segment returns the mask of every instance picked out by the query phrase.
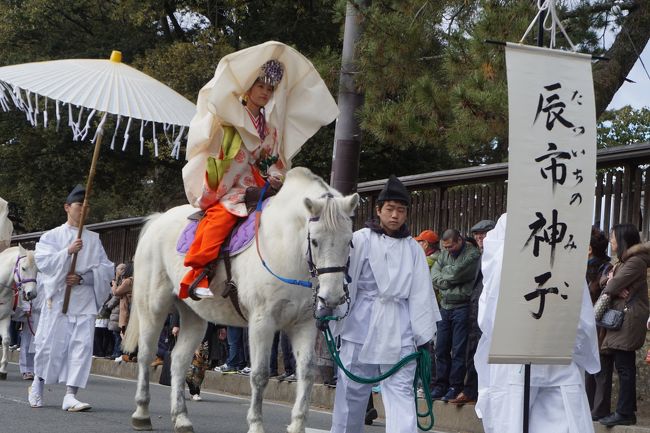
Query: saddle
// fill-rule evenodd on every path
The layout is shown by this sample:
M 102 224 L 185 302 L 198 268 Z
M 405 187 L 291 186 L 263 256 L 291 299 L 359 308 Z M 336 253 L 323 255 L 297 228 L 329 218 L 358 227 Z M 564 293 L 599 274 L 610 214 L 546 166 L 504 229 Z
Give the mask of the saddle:
M 203 278 L 207 277 L 210 283 L 214 277 L 219 260 L 223 260 L 226 272 L 226 279 L 223 290 L 220 294 L 223 298 L 229 298 L 233 306 L 242 319 L 247 320 L 241 309 L 238 299 L 238 291 L 236 283 L 232 280 L 231 264 L 230 259 L 249 248 L 253 243 L 255 236 L 255 210 L 261 194 L 261 188 L 252 187 L 247 189 L 245 199 L 249 215 L 240 219 L 224 242 L 218 257 L 209 263 L 189 287 L 189 297 L 195 300 L 202 300 L 194 294 L 196 287 Z M 194 239 L 199 222 L 204 216 L 204 211 L 198 211 L 187 217 L 189 221 L 179 238 L 177 245 L 177 253 L 186 254 Z M 269 198 L 278 192 L 270 189 L 265 194 L 262 209 L 266 206 Z

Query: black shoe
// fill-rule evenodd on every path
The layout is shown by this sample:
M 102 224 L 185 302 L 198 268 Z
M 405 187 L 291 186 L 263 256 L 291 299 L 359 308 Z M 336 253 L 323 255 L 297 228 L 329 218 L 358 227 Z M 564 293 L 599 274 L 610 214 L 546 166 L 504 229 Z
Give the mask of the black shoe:
M 620 425 L 635 425 L 637 421 L 634 414 L 626 416 L 622 415 L 617 412 L 615 412 L 599 420 L 600 423 L 608 427 Z
M 450 387 L 447 392 L 441 399 L 444 402 L 448 402 L 457 398 L 460 393 L 456 388 L 452 387 Z
M 378 416 L 377 410 L 375 408 L 371 408 L 366 412 L 365 419 L 365 425 L 371 425 L 373 424 L 373 420 L 377 418 Z
M 431 392 L 431 399 L 434 400 L 439 400 L 443 398 L 446 394 L 448 390 L 444 388 L 440 387 L 435 387 Z
M 607 417 L 609 415 L 592 415 L 592 421 L 596 422 L 603 418 Z

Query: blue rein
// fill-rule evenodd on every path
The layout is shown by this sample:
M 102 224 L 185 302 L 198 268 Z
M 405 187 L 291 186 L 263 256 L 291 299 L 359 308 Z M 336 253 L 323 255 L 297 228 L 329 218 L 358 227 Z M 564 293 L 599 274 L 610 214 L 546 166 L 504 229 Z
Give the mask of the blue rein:
M 255 212 L 256 212 L 255 221 L 255 241 L 258 255 L 264 267 L 268 272 L 279 280 L 287 284 L 300 286 L 308 288 L 313 288 L 312 282 L 307 280 L 293 279 L 283 277 L 278 275 L 271 270 L 262 257 L 259 247 L 259 239 L 258 234 L 261 221 L 262 205 L 264 197 L 270 183 L 267 181 L 261 191 L 260 197 L 257 204 Z

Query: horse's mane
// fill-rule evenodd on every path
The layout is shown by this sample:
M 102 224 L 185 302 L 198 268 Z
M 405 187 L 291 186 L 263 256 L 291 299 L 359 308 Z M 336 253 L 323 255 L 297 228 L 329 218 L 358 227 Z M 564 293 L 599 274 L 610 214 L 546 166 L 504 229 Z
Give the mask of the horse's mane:
M 314 195 L 313 199 L 324 199 L 323 209 L 320 216 L 320 220 L 324 225 L 327 230 L 332 230 L 336 231 L 348 228 L 344 224 L 349 224 L 350 216 L 345 213 L 338 201 L 332 198 L 342 196 L 338 191 L 331 187 L 319 176 L 315 174 L 305 167 L 295 167 L 287 173 L 287 181 L 285 185 L 292 189 L 294 182 L 305 183 L 300 189 L 307 191 L 308 195 Z
M 27 265 L 30 266 L 35 266 L 35 255 L 34 250 L 25 250 L 26 255 L 25 256 L 27 261 Z
M 344 225 L 351 223 L 350 222 L 350 216 L 344 212 L 339 202 L 328 196 L 325 201 L 323 209 L 320 218 L 325 227 L 329 231 L 338 231 L 349 228 Z

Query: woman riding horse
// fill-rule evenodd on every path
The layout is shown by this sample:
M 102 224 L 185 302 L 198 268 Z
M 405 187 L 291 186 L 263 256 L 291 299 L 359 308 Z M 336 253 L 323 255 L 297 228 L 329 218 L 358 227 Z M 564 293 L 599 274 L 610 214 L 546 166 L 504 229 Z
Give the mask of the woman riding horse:
M 246 189 L 252 187 L 262 187 L 267 180 L 275 190 L 279 189 L 286 173 L 286 167 L 279 155 L 279 139 L 277 129 L 267 122 L 264 108 L 271 99 L 275 89 L 282 79 L 284 71 L 283 65 L 276 60 L 271 59 L 262 65 L 258 76 L 253 84 L 241 98 L 241 109 L 245 114 L 245 128 L 231 126 L 224 122 L 220 122 L 220 130 L 215 140 L 221 140 L 221 145 L 216 153 L 208 156 L 201 195 L 192 204 L 205 211 L 205 215 L 199 222 L 194 241 L 185 257 L 184 265 L 193 267 L 182 280 L 179 297 L 183 298 L 188 296 L 188 289 L 194 282 L 196 287 L 195 294 L 199 297 L 211 297 L 208 279 L 203 271 L 206 266 L 218 257 L 221 246 L 230 233 L 239 218 L 247 216 L 247 210 L 244 201 Z M 184 172 L 187 187 L 191 188 L 188 178 L 196 174 L 192 171 L 195 162 L 191 160 Z M 197 155 L 198 161 L 204 160 L 204 155 Z M 192 193 L 188 190 L 188 197 L 192 197 Z

